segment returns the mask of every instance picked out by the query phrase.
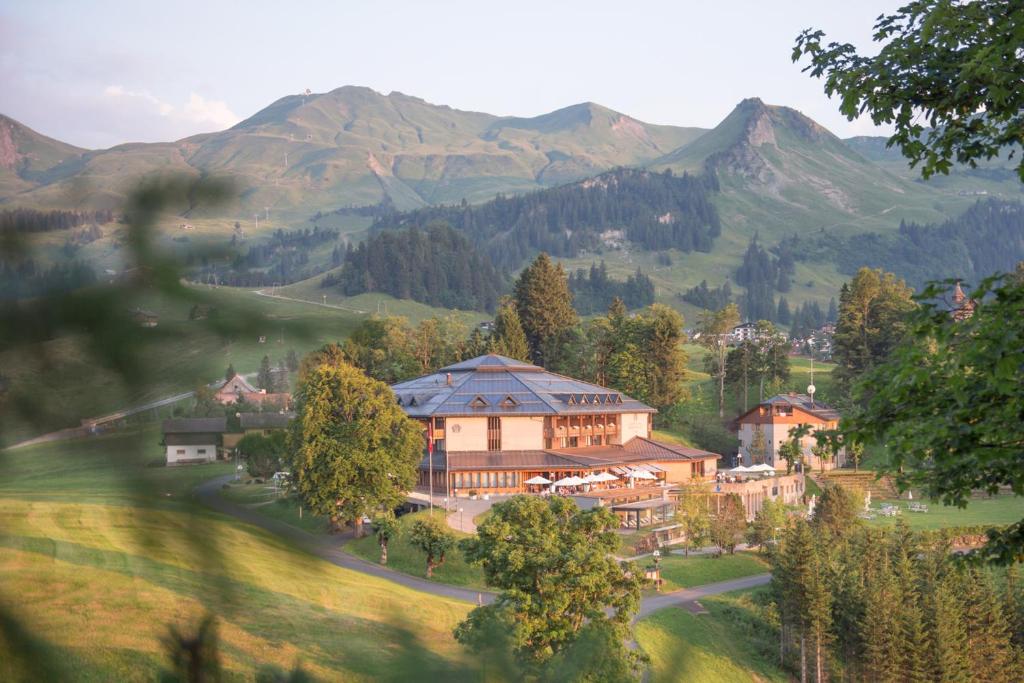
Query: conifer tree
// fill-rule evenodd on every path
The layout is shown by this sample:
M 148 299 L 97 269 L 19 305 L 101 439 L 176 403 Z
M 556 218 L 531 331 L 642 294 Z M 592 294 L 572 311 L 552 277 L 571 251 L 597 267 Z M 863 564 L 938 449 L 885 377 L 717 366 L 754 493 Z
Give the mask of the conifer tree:
M 934 681 L 953 683 L 970 681 L 970 669 L 967 650 L 968 640 L 961 603 L 954 586 L 953 578 L 947 574 L 943 575 L 941 568 L 936 568 L 925 593 L 926 597 L 926 619 L 928 623 L 929 636 L 928 643 L 929 678 Z M 937 565 L 943 560 L 933 560 Z
M 558 355 L 558 345 L 563 342 L 565 333 L 577 323 L 577 315 L 572 306 L 572 295 L 569 289 L 566 275 L 561 265 L 553 263 L 547 253 L 541 253 L 520 275 L 514 286 L 514 297 L 521 324 L 528 343 L 531 360 L 540 365 L 544 365 L 545 357 Z
M 257 387 L 271 393 L 274 389 L 273 384 L 273 378 L 269 356 L 264 355 L 262 359 L 259 371 L 257 377 Z
M 490 347 L 492 352 L 526 362 L 530 361 L 529 345 L 514 301 L 508 297 L 504 297 L 501 302 L 495 320 L 494 332 L 491 338 Z
M 780 325 L 790 325 L 792 321 L 792 317 L 788 302 L 784 296 L 780 296 L 778 303 L 778 306 L 775 319 Z
M 960 581 L 965 598 L 964 607 L 972 673 L 975 680 L 997 683 L 1019 681 L 1024 674 L 1019 667 L 1019 662 L 1011 642 L 1010 625 L 998 597 L 990 575 L 976 567 L 963 573 Z
M 230 381 L 237 374 L 233 366 L 230 362 L 226 370 L 224 376 L 226 381 Z

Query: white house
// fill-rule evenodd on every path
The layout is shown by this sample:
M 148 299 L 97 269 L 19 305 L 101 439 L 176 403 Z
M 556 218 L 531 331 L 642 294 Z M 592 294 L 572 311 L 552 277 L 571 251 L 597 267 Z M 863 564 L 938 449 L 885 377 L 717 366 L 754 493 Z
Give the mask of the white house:
M 166 461 L 168 465 L 194 464 L 216 461 L 223 434 L 227 427 L 225 416 L 219 418 L 187 418 L 164 420 L 162 427 L 164 437 L 163 442 L 166 448 Z

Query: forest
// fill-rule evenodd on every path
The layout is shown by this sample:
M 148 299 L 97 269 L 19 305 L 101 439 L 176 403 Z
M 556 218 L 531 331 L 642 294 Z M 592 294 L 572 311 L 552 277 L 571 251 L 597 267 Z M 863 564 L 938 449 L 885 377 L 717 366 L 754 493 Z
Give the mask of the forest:
M 79 261 L 68 261 L 55 263 L 47 267 L 30 258 L 11 263 L 0 260 L 0 300 L 14 300 L 70 291 L 93 284 L 97 281 L 96 272 L 88 265 Z
M 863 233 L 844 238 L 828 235 L 821 235 L 811 238 L 790 237 L 780 245 L 801 261 L 833 260 L 841 273 L 852 275 L 862 266 L 882 269 L 896 274 L 917 290 L 928 281 L 959 277 L 972 286 L 993 273 L 1012 271 L 1016 263 L 1024 259 L 1024 204 L 995 199 L 980 201 L 959 216 L 938 224 L 901 223 L 896 234 Z
M 275 230 L 268 241 L 249 246 L 244 253 L 239 251 L 229 263 L 216 263 L 208 261 L 202 254 L 194 253 L 189 254 L 188 265 L 195 266 L 197 259 L 201 265 L 193 271 L 193 278 L 204 281 L 214 277 L 222 285 L 252 287 L 290 284 L 316 275 L 324 271 L 328 265 L 310 267 L 310 252 L 322 245 L 337 241 L 339 234 L 337 230 L 315 227 L 311 229 L 300 229 L 291 231 Z M 236 234 L 229 245 L 234 249 L 239 245 Z M 336 248 L 334 265 L 338 265 Z
M 606 264 L 602 259 L 600 265 L 592 264 L 589 270 L 581 268 L 569 274 L 568 283 L 573 296 L 573 306 L 580 315 L 590 315 L 607 311 L 615 298 L 620 298 L 628 309 L 634 309 L 646 307 L 654 302 L 654 285 L 650 278 L 644 274 L 639 269 L 624 282 L 612 279 L 608 276 Z
M 340 271 L 326 275 L 321 284 L 325 287 L 337 286 L 347 297 L 367 292 L 385 292 L 398 298 L 411 299 L 433 306 L 465 310 L 494 311 L 501 293 L 507 289 L 507 278 L 496 269 L 487 258 L 476 251 L 462 234 L 443 224 L 433 224 L 422 230 L 414 226 L 403 230 L 383 231 L 373 235 L 357 247 L 348 246 Z
M 721 228 L 718 214 L 711 201 L 711 195 L 719 189 L 715 175 L 695 176 L 676 176 L 668 172 L 657 174 L 641 170 L 617 169 L 587 180 L 555 188 L 514 196 L 501 195 L 481 205 L 462 204 L 432 207 L 393 213 L 375 220 L 371 231 L 410 226 L 423 227 L 437 221 L 444 221 L 464 234 L 500 268 L 514 270 L 539 250 L 556 257 L 574 257 L 585 251 L 596 251 L 628 240 L 642 248 L 652 250 L 676 248 L 685 252 L 710 250 Z
M 61 210 L 43 211 L 24 208 L 0 210 L 0 234 L 11 232 L 19 232 L 30 233 L 66 230 L 88 224 L 104 224 L 114 221 L 113 212 L 109 210 L 101 211 L 69 211 Z

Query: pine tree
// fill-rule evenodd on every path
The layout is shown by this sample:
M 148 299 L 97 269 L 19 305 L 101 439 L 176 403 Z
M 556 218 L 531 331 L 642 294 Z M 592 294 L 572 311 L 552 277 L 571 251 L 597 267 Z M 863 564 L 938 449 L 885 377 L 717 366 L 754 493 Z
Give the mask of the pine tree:
M 495 329 L 490 341 L 490 348 L 492 352 L 514 359 L 524 361 L 530 361 L 529 347 L 514 300 L 506 296 L 501 303 L 495 321 Z
M 974 567 L 961 575 L 962 591 L 965 595 L 965 611 L 971 667 L 974 680 L 996 683 L 1019 681 L 1024 673 L 1020 669 L 1011 641 L 1010 624 L 1000 602 L 990 575 Z
M 940 575 L 932 578 L 925 593 L 927 601 L 926 619 L 928 623 L 929 639 L 929 678 L 934 681 L 940 681 L 944 683 L 957 683 L 970 681 L 970 668 L 968 658 L 968 642 L 963 611 L 951 577 Z
M 257 377 L 257 387 L 271 393 L 274 389 L 273 382 L 274 382 L 272 374 L 270 361 L 269 357 L 265 355 L 262 359 L 259 371 Z
M 792 317 L 788 302 L 785 297 L 780 296 L 779 298 L 777 311 L 775 319 L 780 325 L 790 325 L 792 321 Z
M 569 289 L 566 275 L 560 264 L 554 264 L 546 253 L 541 253 L 520 275 L 514 286 L 514 297 L 521 324 L 529 346 L 530 356 L 535 363 L 544 365 L 546 357 L 558 356 L 558 346 L 563 343 L 565 333 L 577 323 L 577 315 L 572 306 L 572 295 Z
M 237 374 L 232 364 L 229 363 L 229 365 L 226 370 L 224 376 L 226 381 L 230 381 Z

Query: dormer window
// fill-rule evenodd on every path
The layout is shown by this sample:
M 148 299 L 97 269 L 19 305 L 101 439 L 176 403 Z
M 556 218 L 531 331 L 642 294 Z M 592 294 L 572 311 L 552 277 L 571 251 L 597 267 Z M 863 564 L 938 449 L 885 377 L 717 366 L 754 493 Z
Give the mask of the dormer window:
M 583 405 L 588 405 L 589 401 L 586 395 L 584 393 L 581 398 L 580 404 Z
M 401 396 L 397 396 L 397 405 L 399 406 L 403 406 L 404 404 L 402 399 Z
M 616 394 L 615 397 L 615 403 L 617 404 L 621 404 L 623 403 L 622 398 L 620 394 Z
M 478 395 L 473 398 L 469 403 L 470 407 L 475 408 L 485 408 L 489 406 L 489 403 L 483 397 Z
M 570 395 L 567 402 L 568 405 L 576 405 L 576 400 L 575 395 Z
M 511 396 L 509 395 L 504 398 L 500 404 L 501 407 L 506 408 L 513 408 L 519 405 L 519 402 Z
M 408 405 L 411 407 L 414 407 L 418 405 L 418 403 L 415 396 L 413 396 L 410 400 Z

